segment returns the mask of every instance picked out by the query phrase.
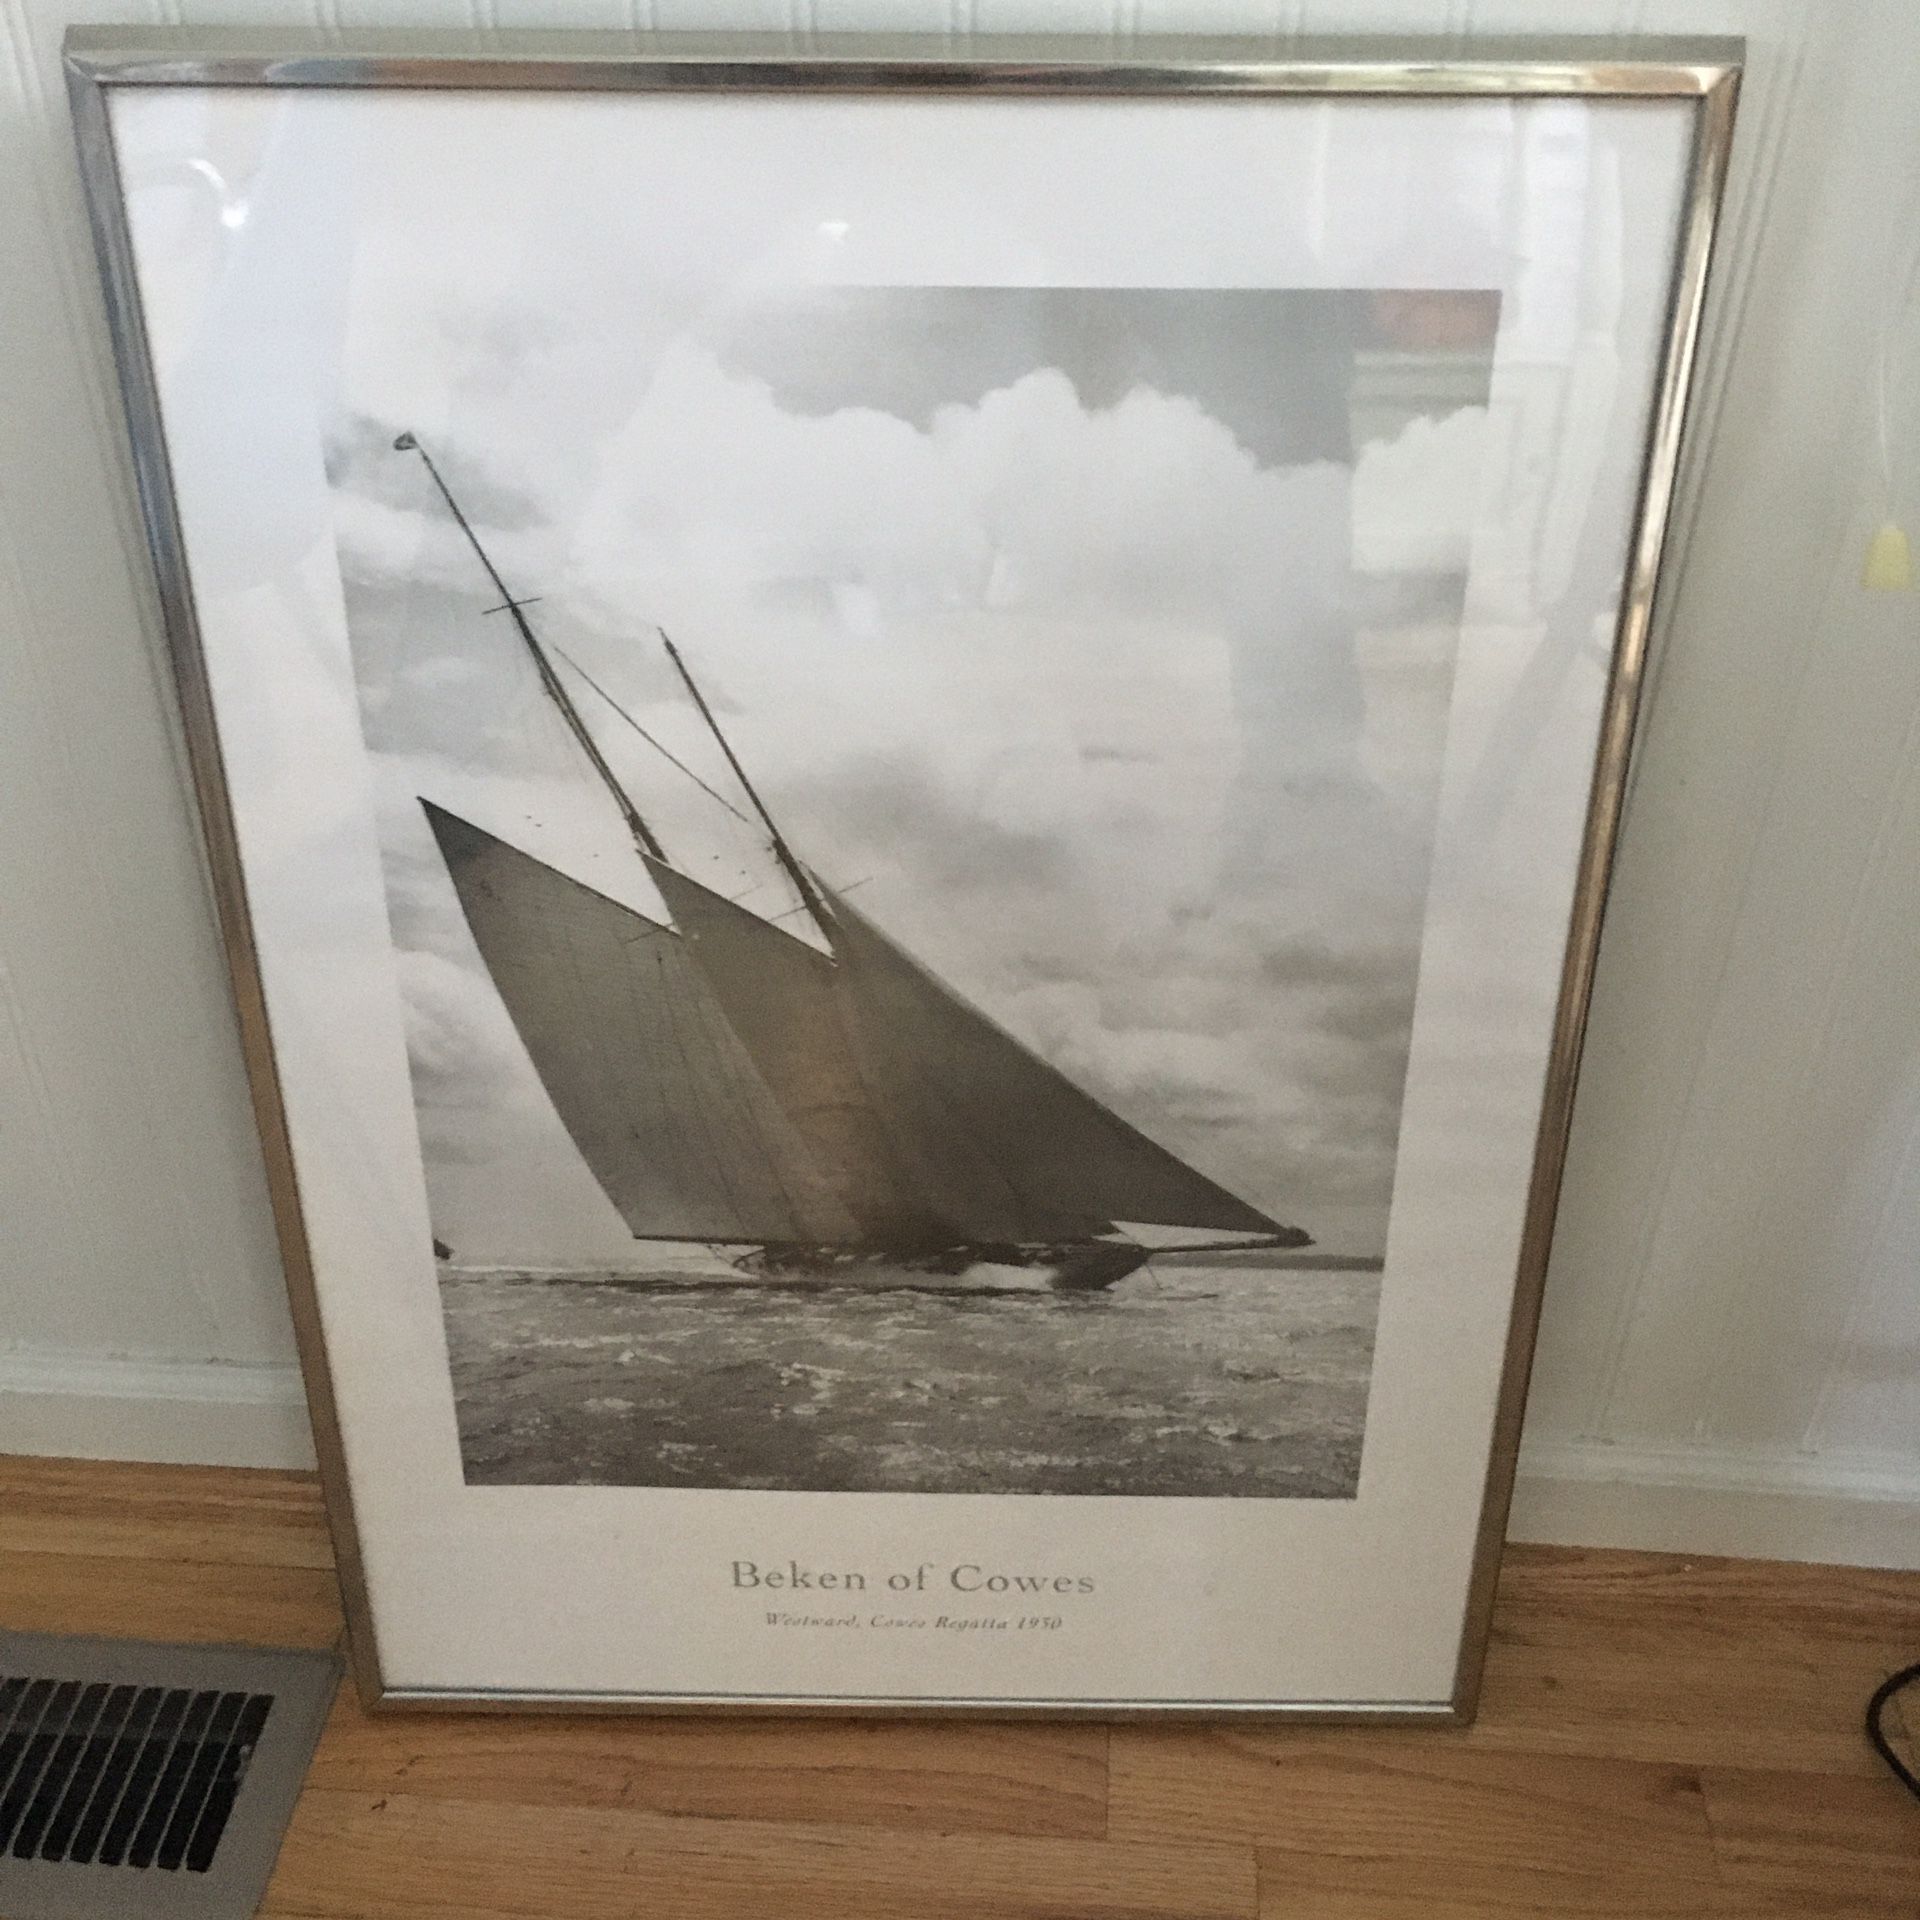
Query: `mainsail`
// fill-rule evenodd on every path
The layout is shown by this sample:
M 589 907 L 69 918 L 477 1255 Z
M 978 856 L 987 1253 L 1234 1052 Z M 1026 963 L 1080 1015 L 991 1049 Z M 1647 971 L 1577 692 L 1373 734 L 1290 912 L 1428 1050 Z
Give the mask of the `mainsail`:
M 823 887 L 845 999 L 873 1072 L 930 1160 L 938 1157 L 948 1141 L 963 1137 L 990 1170 L 1003 1211 L 1024 1222 L 1048 1216 L 1081 1232 L 1100 1231 L 1115 1221 L 1264 1234 L 1287 1231 L 1132 1127 L 946 985 L 845 899 Z M 1066 1237 L 1026 1233 L 1006 1237 Z

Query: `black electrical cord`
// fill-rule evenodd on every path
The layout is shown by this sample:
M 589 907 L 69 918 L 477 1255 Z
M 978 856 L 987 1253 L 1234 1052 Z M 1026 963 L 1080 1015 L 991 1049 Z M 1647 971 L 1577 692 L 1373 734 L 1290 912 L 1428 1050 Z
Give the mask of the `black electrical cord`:
M 1920 1777 L 1894 1749 L 1887 1737 L 1882 1724 L 1884 1711 L 1889 1701 L 1907 1686 L 1920 1680 L 1920 1663 L 1914 1663 L 1892 1674 L 1875 1690 L 1865 1709 L 1865 1730 L 1870 1743 L 1909 1792 L 1920 1798 Z

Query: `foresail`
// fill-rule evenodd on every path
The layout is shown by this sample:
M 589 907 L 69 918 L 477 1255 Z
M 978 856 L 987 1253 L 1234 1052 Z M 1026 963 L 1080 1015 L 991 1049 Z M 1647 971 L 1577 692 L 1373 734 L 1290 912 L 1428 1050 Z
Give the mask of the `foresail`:
M 429 802 L 422 802 L 482 957 L 558 1115 L 602 1187 L 636 1236 L 731 1242 L 835 1242 L 854 1238 L 855 1222 L 834 1194 L 814 1155 L 775 1100 L 676 932 L 599 894 Z
M 663 863 L 649 860 L 648 868 L 695 964 L 775 1101 L 804 1140 L 832 1191 L 870 1242 L 900 1247 L 937 1247 L 979 1235 L 972 1211 L 946 1180 L 927 1181 L 903 1158 L 900 1131 L 860 1067 L 842 1018 L 836 966 L 828 956 Z
M 1123 1221 L 1224 1232 L 1296 1235 L 1198 1172 L 1129 1125 L 965 1001 L 838 895 L 821 888 L 833 922 L 830 939 L 876 1066 L 928 1159 L 936 1157 L 963 1134 L 974 1157 L 990 1166 L 1004 1208 L 1028 1224 L 1018 1238 L 1064 1237 Z

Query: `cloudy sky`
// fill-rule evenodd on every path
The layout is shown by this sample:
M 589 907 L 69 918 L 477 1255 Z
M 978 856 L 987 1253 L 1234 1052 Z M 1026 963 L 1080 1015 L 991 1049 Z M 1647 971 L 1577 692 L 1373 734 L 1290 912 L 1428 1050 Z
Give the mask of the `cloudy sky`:
M 463 377 L 425 441 L 543 636 L 638 806 L 685 870 L 774 916 L 792 906 L 658 641 L 671 631 L 801 854 L 956 987 L 1133 1122 L 1254 1203 L 1344 1252 L 1383 1245 L 1467 517 L 1434 468 L 1470 473 L 1479 409 L 1457 404 L 1490 346 L 1490 302 L 1313 291 L 796 287 L 631 326 L 624 302 L 422 306 L 410 354 L 437 337 Z M 645 913 L 663 908 L 418 460 L 390 444 L 412 418 L 346 407 L 331 437 L 337 532 L 365 729 L 379 772 L 383 842 L 437 1232 L 469 1260 L 622 1260 L 633 1248 L 556 1121 L 479 962 L 417 805 L 425 794 Z M 1426 350 L 1446 375 L 1377 442 L 1352 446 L 1353 389 L 1375 362 L 1417 366 Z M 721 795 L 717 799 L 627 729 L 587 675 Z M 579 408 L 586 366 L 609 368 L 602 408 Z M 1355 538 L 1398 555 L 1387 570 L 1356 568 Z M 551 391 L 551 435 L 528 434 Z
M 431 449 L 540 629 L 708 782 L 738 802 L 656 639 L 671 630 L 803 855 L 939 973 L 1124 1115 L 1252 1202 L 1343 1250 L 1377 1251 L 1384 1235 L 1426 865 L 1469 536 L 1479 503 L 1491 350 L 1503 243 L 1462 227 L 1457 179 L 1375 194 L 1392 236 L 1299 193 L 1327 131 L 1314 114 L 1083 111 L 978 103 L 512 100 L 344 95 L 278 101 L 239 92 L 140 103 L 141 219 L 167 242 L 144 281 L 157 339 L 223 356 L 205 380 L 204 467 L 257 509 L 232 551 L 196 540 L 196 578 L 239 576 L 300 536 L 287 488 L 322 421 L 362 719 L 377 774 L 386 872 L 436 1228 L 467 1259 L 601 1262 L 633 1257 L 633 1244 L 562 1131 L 474 951 L 417 804 L 427 795 L 645 913 L 661 907 L 418 462 L 390 445 L 405 428 Z M 686 870 L 776 916 L 789 904 L 761 846 L 725 805 L 633 736 L 580 678 L 579 702 L 647 817 Z M 1324 291 L 1373 279 L 1390 257 L 1399 291 Z

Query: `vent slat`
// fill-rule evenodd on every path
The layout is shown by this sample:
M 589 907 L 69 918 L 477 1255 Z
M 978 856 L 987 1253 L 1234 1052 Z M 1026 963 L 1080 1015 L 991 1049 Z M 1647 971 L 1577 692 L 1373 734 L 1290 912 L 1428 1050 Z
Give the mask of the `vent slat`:
M 33 1858 L 67 1789 L 75 1763 L 95 1722 L 104 1708 L 109 1689 L 103 1682 L 83 1686 L 64 1728 L 54 1740 L 39 1783 L 22 1816 L 13 1842 L 12 1853 L 19 1858 Z
M 167 1756 L 192 1696 L 182 1690 L 163 1691 L 151 1725 L 132 1757 L 124 1793 L 107 1826 L 96 1857 L 101 1865 L 114 1866 L 121 1864 L 158 1783 Z
M 175 1807 L 160 1838 L 153 1864 L 169 1872 L 180 1867 L 233 1729 L 246 1702 L 245 1693 L 231 1692 L 220 1694 L 192 1756 Z
M 164 1695 L 164 1689 L 149 1687 L 136 1689 L 133 1700 L 128 1704 L 114 1742 L 104 1759 L 98 1788 L 88 1801 L 69 1846 L 68 1859 L 81 1864 L 91 1863 L 127 1788 L 140 1746 Z
M 258 1693 L 247 1697 L 231 1737 L 220 1758 L 204 1808 L 186 1849 L 184 1863 L 189 1872 L 208 1872 L 256 1748 L 264 1735 L 275 1697 Z
M 210 1690 L 192 1694 L 176 1737 L 165 1754 L 152 1796 L 126 1852 L 127 1865 L 141 1869 L 151 1867 L 160 1839 L 175 1808 L 200 1739 L 220 1697 Z
M 16 1633 L 0 1628 L 0 1915 L 17 1920 L 128 1920 L 135 1914 L 178 1920 L 244 1920 L 259 1909 L 277 1849 L 340 1673 L 337 1657 L 288 1650 L 156 1645 Z
M 274 1699 L 241 1691 L 167 1689 L 50 1680 L 19 1683 L 0 1697 L 14 1709 L 5 1796 L 0 1797 L 0 1852 L 16 1858 L 205 1873 L 210 1869 Z
M 129 1684 L 109 1688 L 98 1716 L 89 1731 L 83 1751 L 77 1756 L 65 1793 L 44 1835 L 40 1857 L 52 1861 L 65 1860 L 89 1805 L 104 1785 L 109 1761 L 139 1690 Z
M 17 1701 L 15 1709 L 0 1740 L 0 1801 L 10 1794 L 27 1749 L 52 1696 L 55 1683 L 49 1679 L 39 1679 L 28 1682 Z
M 66 1681 L 53 1684 L 34 1730 L 24 1746 L 13 1778 L 0 1802 L 0 1854 L 9 1850 L 19 1824 L 36 1791 L 61 1731 L 68 1723 L 82 1691 L 80 1682 Z

